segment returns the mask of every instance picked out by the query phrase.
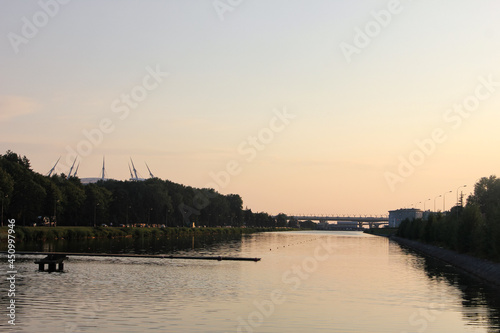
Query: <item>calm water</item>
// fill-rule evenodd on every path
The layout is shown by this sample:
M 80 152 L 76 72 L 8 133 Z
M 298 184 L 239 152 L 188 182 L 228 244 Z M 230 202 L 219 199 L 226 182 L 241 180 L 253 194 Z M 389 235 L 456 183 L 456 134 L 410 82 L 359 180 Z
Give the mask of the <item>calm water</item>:
M 16 300 L 17 308 L 17 325 L 11 328 L 3 314 L 0 326 L 2 332 L 270 332 L 500 332 L 500 296 L 472 279 L 455 272 L 452 268 L 418 256 L 383 238 L 355 232 L 288 232 L 246 235 L 242 239 L 185 251 L 190 254 L 245 256 L 262 258 L 261 262 L 193 261 L 162 259 L 125 259 L 72 257 L 65 263 L 65 273 L 42 273 L 37 271 L 32 257 L 17 261 L 18 276 Z M 0 297 L 2 309 L 7 300 L 4 282 Z M 5 276 L 6 264 L 2 256 L 1 276 Z

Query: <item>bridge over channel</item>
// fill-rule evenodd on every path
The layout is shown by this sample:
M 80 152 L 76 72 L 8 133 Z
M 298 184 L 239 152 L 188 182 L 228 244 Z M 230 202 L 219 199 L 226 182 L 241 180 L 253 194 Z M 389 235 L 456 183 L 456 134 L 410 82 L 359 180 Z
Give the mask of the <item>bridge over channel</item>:
M 366 216 L 368 215 L 360 216 L 345 216 L 323 215 L 290 215 L 289 218 L 294 219 L 298 221 L 317 221 L 321 224 L 331 221 L 337 223 L 328 224 L 328 229 L 348 229 L 349 221 L 351 225 L 356 223 L 358 229 L 362 229 L 364 225 L 368 225 L 369 228 L 377 228 L 382 225 L 388 225 L 389 220 L 388 216 Z

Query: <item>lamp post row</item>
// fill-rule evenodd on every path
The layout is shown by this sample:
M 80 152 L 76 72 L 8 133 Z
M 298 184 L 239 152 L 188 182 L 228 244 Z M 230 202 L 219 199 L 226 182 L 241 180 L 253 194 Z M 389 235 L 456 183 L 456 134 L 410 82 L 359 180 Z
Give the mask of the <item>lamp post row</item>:
M 452 190 L 442 193 L 444 194 L 439 195 L 434 198 L 434 211 L 436 211 L 436 199 L 442 197 L 443 199 L 443 212 L 445 211 L 446 203 L 445 198 L 446 200 L 446 195 L 453 192 Z M 456 191 L 457 195 L 457 206 L 459 202 L 460 202 L 458 193 L 460 188 L 468 187 L 466 186 L 468 185 L 463 185 L 459 187 L 458 187 Z M 426 202 L 431 200 L 430 198 L 423 201 L 424 207 L 424 212 L 425 210 Z M 416 206 L 422 203 L 422 201 L 414 205 L 413 204 L 411 205 L 416 207 Z

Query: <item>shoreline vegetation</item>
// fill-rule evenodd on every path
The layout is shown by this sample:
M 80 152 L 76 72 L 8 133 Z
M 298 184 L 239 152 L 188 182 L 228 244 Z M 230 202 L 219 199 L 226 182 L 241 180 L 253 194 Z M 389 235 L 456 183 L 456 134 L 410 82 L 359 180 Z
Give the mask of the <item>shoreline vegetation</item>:
M 500 263 L 496 263 L 488 260 L 479 258 L 465 254 L 461 254 L 455 251 L 424 243 L 395 236 L 391 236 L 390 239 L 406 247 L 430 257 L 437 259 L 445 263 L 450 264 L 462 271 L 478 278 L 490 285 L 500 289 Z
M 172 228 L 153 228 L 131 227 L 67 227 L 63 226 L 51 227 L 29 227 L 15 226 L 16 237 L 16 241 L 21 242 L 39 241 L 68 240 L 81 240 L 97 238 L 106 238 L 110 239 L 117 238 L 176 238 L 199 236 L 238 235 L 249 234 L 260 232 L 277 231 L 284 231 L 295 230 L 290 228 L 245 228 L 241 227 L 223 228 L 190 228 L 186 227 Z M 0 239 L 6 239 L 8 227 L 0 227 Z
M 373 228 L 364 230 L 363 232 L 369 234 L 379 236 L 389 237 L 396 234 L 398 229 L 399 228 L 393 228 L 385 227 L 383 228 Z
M 442 213 L 430 213 L 427 219 L 403 220 L 395 235 L 402 238 L 417 241 L 426 244 L 432 245 L 454 251 L 460 254 L 466 254 L 481 259 L 485 259 L 494 262 L 500 263 L 500 200 L 496 199 L 492 206 L 489 204 L 483 205 L 477 202 L 477 197 L 471 196 L 466 206 L 464 207 L 457 206 L 452 208 L 450 212 Z M 498 189 L 500 194 L 500 180 L 497 180 Z
M 462 254 L 452 250 L 425 243 L 396 236 L 397 228 L 385 228 L 381 229 L 376 229 L 366 230 L 365 233 L 382 237 L 386 237 L 395 242 L 420 254 L 437 259 L 442 262 L 451 265 L 459 270 L 464 272 L 477 278 L 489 285 L 500 290 L 500 263 L 498 263 L 466 254 Z
M 500 179 L 493 175 L 489 177 L 482 177 L 475 185 L 473 194 L 469 196 L 465 206 L 459 203 L 446 212 L 424 212 L 424 218 L 412 219 L 406 219 L 402 221 L 397 229 L 390 229 L 371 232 L 376 233 L 388 233 L 403 238 L 443 248 L 474 257 L 500 263 Z
M 74 175 L 56 174 L 43 175 L 32 170 L 30 162 L 26 156 L 21 156 L 9 150 L 4 155 L 0 155 L 0 197 L 2 208 L 1 225 L 5 226 L 10 218 L 16 221 L 16 227 L 35 226 L 54 226 L 89 227 L 106 226 L 162 227 L 166 228 L 218 227 L 274 228 L 297 227 L 297 221 L 289 221 L 285 214 L 271 215 L 265 212 L 255 212 L 243 206 L 243 200 L 239 194 L 223 194 L 218 192 L 218 185 L 213 182 L 214 188 L 197 188 L 157 178 L 121 180 L 101 179 L 96 182 L 82 183 L 81 179 Z
M 428 215 L 425 219 L 403 220 L 398 228 L 371 229 L 368 233 L 375 235 L 388 237 L 393 240 L 416 251 L 435 258 L 452 265 L 459 269 L 477 277 L 495 287 L 500 287 L 500 179 L 493 175 L 489 177 L 483 177 L 475 184 L 474 193 L 468 197 L 465 207 L 460 203 L 447 212 L 440 212 L 436 213 L 426 212 Z
M 462 271 L 479 278 L 488 284 L 496 288 L 500 288 L 500 180 L 495 176 L 481 178 L 474 186 L 474 193 L 468 198 L 465 207 L 460 203 L 448 212 L 429 213 L 425 219 L 406 220 L 402 221 L 398 228 L 373 229 L 366 232 L 374 235 L 388 237 L 392 240 L 415 251 L 452 265 Z

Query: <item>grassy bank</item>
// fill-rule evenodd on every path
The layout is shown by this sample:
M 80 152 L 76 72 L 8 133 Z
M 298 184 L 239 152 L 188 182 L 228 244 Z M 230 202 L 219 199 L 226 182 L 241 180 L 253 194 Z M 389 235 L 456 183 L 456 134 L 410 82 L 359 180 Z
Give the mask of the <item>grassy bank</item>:
M 196 236 L 219 235 L 230 235 L 247 234 L 266 231 L 275 231 L 271 228 L 181 228 L 127 228 L 105 227 L 64 227 L 15 227 L 16 237 L 16 241 L 20 242 L 27 241 L 44 241 L 61 239 L 72 240 L 79 240 L 91 238 L 110 238 L 129 237 L 133 238 L 152 237 L 171 237 L 175 238 Z M 7 239 L 7 227 L 0 227 L 0 239 Z

